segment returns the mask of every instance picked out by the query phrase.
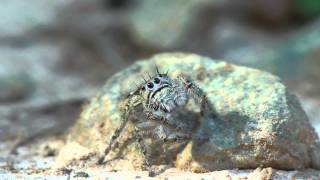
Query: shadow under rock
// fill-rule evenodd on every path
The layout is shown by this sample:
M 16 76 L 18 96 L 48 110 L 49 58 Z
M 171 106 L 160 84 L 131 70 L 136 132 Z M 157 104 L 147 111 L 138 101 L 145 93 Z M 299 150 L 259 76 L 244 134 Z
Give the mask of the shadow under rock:
M 201 137 L 206 137 L 209 139 L 206 141 L 200 141 L 196 139 L 193 139 L 192 154 L 193 159 L 198 163 L 205 169 L 210 170 L 220 170 L 225 169 L 234 168 L 234 165 L 230 164 L 232 157 L 228 157 L 226 151 L 234 149 L 239 147 L 244 140 L 241 136 L 243 136 L 245 132 L 244 132 L 248 123 L 255 123 L 247 116 L 241 115 L 237 112 L 234 111 L 222 116 L 216 116 L 208 119 L 202 123 L 197 132 L 197 135 Z M 215 163 L 209 163 L 213 161 Z

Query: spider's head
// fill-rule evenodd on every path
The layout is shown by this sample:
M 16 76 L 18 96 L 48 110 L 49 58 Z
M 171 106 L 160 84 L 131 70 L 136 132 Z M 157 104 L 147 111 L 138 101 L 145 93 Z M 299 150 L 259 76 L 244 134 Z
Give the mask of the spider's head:
M 161 91 L 161 89 L 172 86 L 172 81 L 170 77 L 166 74 L 158 74 L 153 77 L 152 77 L 147 81 L 143 85 L 141 89 L 146 92 L 153 94 L 159 91 Z
M 183 95 L 185 94 L 182 92 L 183 96 L 180 96 L 179 89 L 181 89 L 182 88 L 177 88 L 178 84 L 170 77 L 166 74 L 158 73 L 155 76 L 151 77 L 147 80 L 145 82 L 141 87 L 140 93 L 143 98 L 143 103 L 145 108 L 156 110 L 160 110 L 164 112 L 170 112 L 175 109 L 178 105 L 184 105 L 187 100 L 187 97 Z

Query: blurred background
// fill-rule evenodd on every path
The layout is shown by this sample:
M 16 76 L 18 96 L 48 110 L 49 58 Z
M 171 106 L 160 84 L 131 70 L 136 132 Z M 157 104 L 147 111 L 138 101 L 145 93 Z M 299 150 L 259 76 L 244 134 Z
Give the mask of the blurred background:
M 235 64 L 248 66 L 271 72 L 281 77 L 291 90 L 300 98 L 301 102 L 316 130 L 320 134 L 320 10 L 320 1 L 314 0 L 143 0 L 31 0 L 27 1 L 15 0 L 0 0 L 0 150 L 6 147 L 1 144 L 8 143 L 27 142 L 39 137 L 58 135 L 63 132 L 75 122 L 82 105 L 89 97 L 93 96 L 111 75 L 131 64 L 138 59 L 147 58 L 158 52 L 179 51 L 196 53 L 216 59 L 222 59 Z

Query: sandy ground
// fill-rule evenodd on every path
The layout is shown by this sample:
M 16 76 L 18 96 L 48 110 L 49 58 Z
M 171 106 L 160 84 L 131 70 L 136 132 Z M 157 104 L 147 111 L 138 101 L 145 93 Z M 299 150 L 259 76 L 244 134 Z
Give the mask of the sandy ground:
M 320 171 L 310 169 L 299 171 L 286 171 L 269 168 L 260 168 L 248 170 L 237 170 L 239 169 L 217 171 L 206 173 L 198 173 L 184 172 L 172 167 L 158 167 L 156 171 L 124 171 L 113 169 L 106 167 L 92 167 L 74 168 L 54 170 L 50 168 L 54 163 L 55 157 L 57 154 L 57 150 L 65 143 L 59 138 L 50 138 L 43 139 L 27 146 L 23 146 L 18 148 L 15 154 L 9 154 L 15 144 L 11 141 L 0 144 L 0 179 L 111 179 L 117 180 L 120 179 L 184 179 L 204 179 L 231 180 L 235 179 L 239 180 L 246 179 L 258 180 L 275 179 L 279 180 L 292 179 L 320 179 Z M 123 160 L 124 167 L 128 162 Z

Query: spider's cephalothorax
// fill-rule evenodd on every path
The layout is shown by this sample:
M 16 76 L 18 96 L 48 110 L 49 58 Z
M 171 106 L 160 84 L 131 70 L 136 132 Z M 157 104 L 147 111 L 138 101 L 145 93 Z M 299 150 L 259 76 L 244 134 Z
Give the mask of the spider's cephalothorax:
M 165 74 L 157 74 L 156 76 L 152 78 L 143 86 L 141 90 L 141 95 L 143 96 L 144 102 L 143 100 L 143 105 L 146 110 L 155 111 L 159 111 L 163 113 L 169 113 L 179 106 L 182 106 L 186 104 L 188 100 L 187 88 L 183 86 L 184 85 L 175 80 L 173 80 Z
M 185 107 L 191 97 L 193 99 L 200 105 L 200 114 L 203 115 L 204 109 L 209 105 L 206 97 L 202 90 L 199 88 L 192 82 L 184 76 L 180 76 L 176 78 L 172 78 L 166 73 L 160 73 L 157 68 L 157 74 L 146 80 L 133 91 L 128 94 L 125 103 L 125 108 L 123 108 L 122 113 L 123 122 L 119 128 L 115 132 L 112 137 L 109 145 L 105 152 L 105 155 L 109 153 L 127 123 L 130 121 L 134 123 L 135 127 L 136 136 L 143 149 L 145 149 L 142 142 L 144 138 L 141 137 L 147 137 L 165 141 L 175 141 L 186 140 L 194 138 L 192 133 L 197 123 L 194 119 L 191 120 L 187 118 L 179 118 L 181 114 L 188 114 Z

